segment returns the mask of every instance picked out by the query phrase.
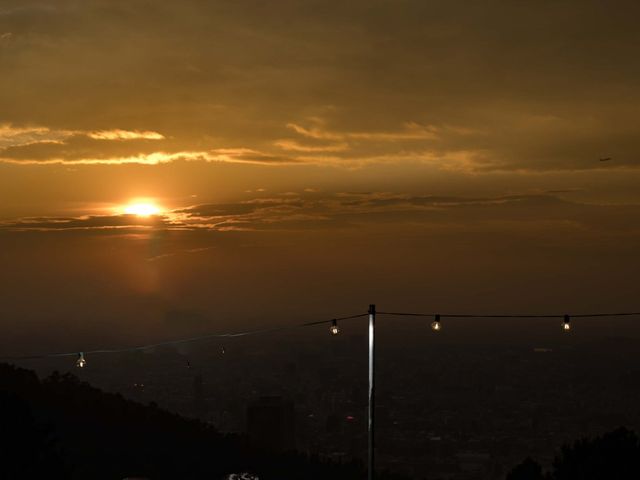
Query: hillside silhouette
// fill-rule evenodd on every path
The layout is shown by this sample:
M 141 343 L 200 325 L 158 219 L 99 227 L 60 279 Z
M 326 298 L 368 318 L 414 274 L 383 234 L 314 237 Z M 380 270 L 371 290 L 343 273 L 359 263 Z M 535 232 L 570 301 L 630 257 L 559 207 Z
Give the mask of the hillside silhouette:
M 145 405 L 125 399 L 119 394 L 106 393 L 87 384 L 71 374 L 54 374 L 40 381 L 34 372 L 6 364 L 0 364 L 0 480 L 33 478 L 62 479 L 120 479 L 128 477 L 139 477 L 153 479 L 221 479 L 232 473 L 252 472 L 262 480 L 358 479 L 367 476 L 360 463 L 338 464 L 296 453 L 278 454 L 263 452 L 252 447 L 244 436 L 222 434 L 211 426 L 167 412 L 153 404 Z M 401 478 L 384 474 L 379 478 L 391 480 Z
M 168 479 L 222 479 L 233 473 L 251 472 L 263 480 L 365 479 L 366 475 L 362 465 L 356 462 L 341 464 L 297 453 L 277 454 L 261 451 L 252 446 L 245 436 L 221 434 L 212 426 L 165 411 L 154 404 L 145 405 L 125 399 L 120 394 L 106 393 L 83 382 L 73 375 L 55 373 L 41 381 L 32 371 L 0 363 L 0 480 L 43 478 L 55 480 L 70 479 L 118 479 L 131 478 Z M 621 428 L 593 439 L 584 438 L 562 448 L 548 473 L 534 459 L 528 458 L 506 475 L 506 480 L 616 480 L 640 478 L 640 438 L 630 430 Z M 401 480 L 405 478 L 381 472 L 379 480 Z

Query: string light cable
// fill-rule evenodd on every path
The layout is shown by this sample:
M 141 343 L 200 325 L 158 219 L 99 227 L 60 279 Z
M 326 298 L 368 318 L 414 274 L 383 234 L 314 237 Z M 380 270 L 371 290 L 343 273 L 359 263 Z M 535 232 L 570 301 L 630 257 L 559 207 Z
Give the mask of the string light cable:
M 439 332 L 442 328 L 441 318 L 485 318 L 508 319 L 539 319 L 562 318 L 561 324 L 563 331 L 567 332 L 571 330 L 571 326 L 570 321 L 571 317 L 576 318 L 616 317 L 631 316 L 639 316 L 640 312 L 595 313 L 579 314 L 572 315 L 566 314 L 440 314 L 426 313 L 404 312 L 378 312 L 379 315 L 396 316 L 421 317 L 432 317 L 434 320 L 430 325 L 433 331 Z
M 399 316 L 430 317 L 451 318 L 528 318 L 532 319 L 553 318 L 564 318 L 568 314 L 447 314 L 425 313 L 403 312 L 384 312 L 378 311 L 376 315 Z M 603 313 L 573 314 L 569 316 L 572 318 L 610 317 L 631 316 L 640 316 L 640 312 L 623 312 L 621 313 Z
M 337 322 L 367 317 L 370 312 L 329 319 L 290 325 L 273 327 L 235 332 L 217 333 L 130 347 L 91 350 L 19 356 L 8 356 L 0 357 L 0 361 L 15 361 L 65 357 L 76 357 L 76 367 L 84 368 L 87 364 L 86 355 L 123 353 L 149 350 L 160 347 L 192 343 L 218 338 L 226 339 L 258 335 L 329 324 L 329 332 L 333 337 L 341 332 Z M 409 312 L 388 312 L 380 311 L 375 314 L 379 316 L 414 317 L 428 317 L 433 319 L 430 325 L 431 329 L 435 332 L 442 330 L 442 318 L 485 318 L 508 319 L 563 319 L 561 324 L 563 331 L 567 332 L 571 330 L 570 318 L 577 318 L 618 317 L 640 316 L 640 312 L 592 313 L 569 315 L 565 314 L 448 314 Z
M 19 356 L 8 356 L 0 357 L 0 361 L 8 361 L 31 360 L 64 357 L 77 357 L 76 365 L 81 368 L 87 365 L 86 356 L 98 354 L 108 354 L 123 353 L 149 350 L 161 347 L 199 342 L 217 338 L 234 338 L 272 333 L 306 327 L 316 326 L 326 324 L 331 324 L 331 333 L 335 335 L 340 332 L 337 326 L 337 321 L 345 321 L 365 317 L 369 313 L 364 313 L 326 320 L 314 321 L 293 325 L 273 327 L 235 332 L 217 333 L 161 342 L 152 344 L 148 344 L 129 347 L 106 349 L 86 350 L 80 351 Z

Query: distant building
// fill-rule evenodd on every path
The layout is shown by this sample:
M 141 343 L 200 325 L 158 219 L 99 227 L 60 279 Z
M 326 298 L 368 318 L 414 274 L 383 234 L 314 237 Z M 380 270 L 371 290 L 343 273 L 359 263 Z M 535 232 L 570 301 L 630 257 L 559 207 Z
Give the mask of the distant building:
M 193 403 L 194 415 L 199 418 L 201 418 L 205 415 L 206 411 L 206 404 L 204 394 L 203 378 L 201 373 L 199 373 L 194 376 L 193 383 Z
M 247 410 L 247 432 L 251 442 L 257 446 L 271 451 L 282 452 L 295 449 L 295 411 L 293 402 L 286 400 L 279 396 L 265 396 L 250 404 Z

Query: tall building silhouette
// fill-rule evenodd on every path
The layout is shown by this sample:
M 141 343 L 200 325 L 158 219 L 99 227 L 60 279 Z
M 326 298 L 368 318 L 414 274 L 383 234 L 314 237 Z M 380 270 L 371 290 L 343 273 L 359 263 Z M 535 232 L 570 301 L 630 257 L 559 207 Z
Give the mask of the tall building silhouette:
M 203 377 L 201 373 L 199 373 L 194 376 L 193 383 L 193 403 L 194 415 L 199 418 L 201 418 L 205 415 L 206 411 L 206 403 L 204 397 Z
M 253 402 L 247 407 L 247 432 L 252 443 L 257 446 L 271 451 L 282 452 L 295 449 L 295 414 L 294 403 L 279 396 L 264 396 Z

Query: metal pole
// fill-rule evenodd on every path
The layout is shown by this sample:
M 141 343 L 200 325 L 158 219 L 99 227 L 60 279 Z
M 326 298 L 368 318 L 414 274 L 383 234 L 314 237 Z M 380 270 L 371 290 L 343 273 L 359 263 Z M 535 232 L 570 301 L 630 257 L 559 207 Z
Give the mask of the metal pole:
M 375 313 L 376 315 L 375 305 L 369 305 L 369 386 L 368 409 L 368 480 L 374 480 L 374 447 L 375 449 L 374 440 L 375 398 Z

